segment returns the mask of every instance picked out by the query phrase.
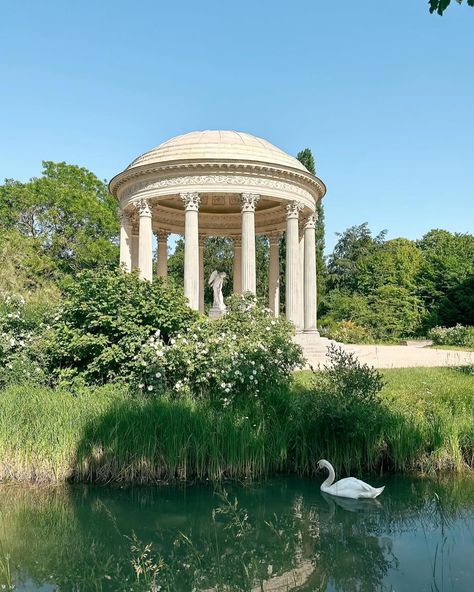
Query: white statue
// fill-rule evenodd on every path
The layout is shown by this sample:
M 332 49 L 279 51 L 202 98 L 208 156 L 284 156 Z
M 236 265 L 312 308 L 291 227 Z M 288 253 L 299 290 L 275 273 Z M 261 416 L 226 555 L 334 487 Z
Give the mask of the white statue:
M 211 274 L 209 278 L 208 284 L 212 285 L 214 298 L 212 308 L 215 309 L 222 310 L 222 311 L 226 309 L 224 302 L 222 291 L 222 286 L 227 273 L 223 272 L 219 272 L 215 269 Z

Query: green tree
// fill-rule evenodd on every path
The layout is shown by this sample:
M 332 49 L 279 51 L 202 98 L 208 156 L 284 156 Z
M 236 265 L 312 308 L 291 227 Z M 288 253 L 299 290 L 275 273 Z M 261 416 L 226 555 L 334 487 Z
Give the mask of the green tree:
M 429 0 L 429 8 L 431 14 L 435 12 L 441 16 L 451 3 L 451 0 Z M 467 5 L 473 7 L 474 5 L 474 0 L 467 0 Z M 456 0 L 458 4 L 462 4 L 462 0 Z
M 325 244 L 325 237 L 324 206 L 320 200 L 316 207 L 316 212 L 318 218 L 316 228 L 316 253 L 317 275 L 317 295 L 318 307 L 323 303 L 326 289 L 327 275 L 327 268 L 324 254 Z M 297 158 L 306 168 L 311 174 L 316 175 L 316 169 L 313 154 L 309 148 L 306 148 L 297 154 Z
M 358 281 L 357 276 L 357 272 L 362 260 L 379 249 L 383 245 L 386 233 L 385 229 L 374 238 L 366 222 L 357 226 L 353 226 L 349 228 L 342 233 L 336 233 L 339 238 L 328 261 L 328 288 L 333 289 L 337 288 L 351 292 L 356 290 Z
M 116 264 L 118 257 L 118 247 L 117 243 L 118 227 L 115 198 L 109 194 L 106 184 L 98 179 L 93 173 L 84 168 L 64 163 L 44 161 L 42 175 L 25 183 L 7 179 L 0 189 L 0 229 L 5 232 L 14 230 L 27 240 L 25 244 L 33 244 L 38 253 L 48 262 L 46 266 L 55 270 L 60 274 L 76 273 L 82 269 L 95 267 L 102 264 Z
M 417 289 L 417 275 L 422 263 L 422 253 L 415 242 L 402 238 L 398 238 L 384 242 L 379 248 L 370 252 L 357 263 L 356 278 L 358 291 L 367 295 L 379 287 L 385 285 L 401 286 L 414 293 Z
M 469 286 L 474 272 L 474 236 L 470 234 L 452 233 L 446 230 L 432 229 L 418 243 L 423 258 L 417 279 L 420 296 L 423 300 L 426 308 L 429 312 L 426 322 L 427 326 L 442 324 L 452 325 L 457 323 L 469 324 L 469 320 L 472 316 L 466 303 L 470 296 Z

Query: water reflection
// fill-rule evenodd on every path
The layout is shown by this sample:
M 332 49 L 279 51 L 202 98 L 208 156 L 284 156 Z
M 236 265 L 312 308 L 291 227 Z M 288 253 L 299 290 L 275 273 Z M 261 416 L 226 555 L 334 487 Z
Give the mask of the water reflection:
M 206 591 L 324 591 L 435 590 L 472 591 L 474 540 L 474 480 L 470 477 L 448 477 L 440 480 L 406 479 L 384 479 L 387 487 L 381 500 L 347 500 L 320 494 L 317 481 L 283 478 L 245 487 L 229 486 L 219 492 L 203 486 L 122 489 L 89 487 L 39 488 L 4 486 L 0 487 L 0 585 L 31 591 L 119 591 L 171 590 L 175 592 Z

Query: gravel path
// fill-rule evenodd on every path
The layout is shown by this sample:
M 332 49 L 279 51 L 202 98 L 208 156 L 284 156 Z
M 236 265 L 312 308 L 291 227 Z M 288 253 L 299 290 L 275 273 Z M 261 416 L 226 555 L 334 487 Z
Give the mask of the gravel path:
M 411 342 L 407 345 L 351 345 L 347 344 L 342 346 L 348 351 L 356 354 L 360 361 L 376 368 L 430 367 L 474 365 L 474 352 L 454 350 L 449 350 L 426 347 L 424 343 Z M 297 335 L 295 339 L 302 346 L 306 358 L 309 364 L 315 367 L 327 363 L 326 352 L 329 340 L 307 335 Z

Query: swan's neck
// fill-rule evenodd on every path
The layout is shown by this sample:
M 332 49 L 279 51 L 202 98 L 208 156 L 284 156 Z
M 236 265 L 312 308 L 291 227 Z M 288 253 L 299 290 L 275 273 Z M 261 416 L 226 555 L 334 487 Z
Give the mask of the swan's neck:
M 334 481 L 335 477 L 335 474 L 334 470 L 332 466 L 329 462 L 325 462 L 324 465 L 328 470 L 329 474 L 325 481 L 322 483 L 321 488 L 331 486 Z

